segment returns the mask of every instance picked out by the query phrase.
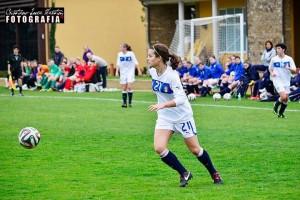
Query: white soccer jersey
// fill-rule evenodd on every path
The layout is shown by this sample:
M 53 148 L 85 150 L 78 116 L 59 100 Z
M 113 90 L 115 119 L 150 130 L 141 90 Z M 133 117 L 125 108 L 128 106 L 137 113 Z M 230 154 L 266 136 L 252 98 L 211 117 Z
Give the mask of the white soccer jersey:
M 129 73 L 133 73 L 134 75 L 135 69 L 135 65 L 138 65 L 138 62 L 136 58 L 134 53 L 132 51 L 128 51 L 124 54 L 123 52 L 119 52 L 118 55 L 117 61 L 117 65 L 119 68 L 120 77 L 121 75 L 125 75 Z
M 156 93 L 157 97 L 158 103 L 163 103 L 174 99 L 176 103 L 176 107 L 166 108 L 158 110 L 158 120 L 163 120 L 174 123 L 179 122 L 183 122 L 192 118 L 193 116 L 193 112 L 190 104 L 183 89 L 179 76 L 176 70 L 173 70 L 169 65 L 162 75 L 158 76 L 155 68 L 151 68 L 149 71 L 152 78 L 152 90 Z
M 277 76 L 270 76 L 270 78 L 273 82 L 274 84 L 278 83 L 282 85 L 289 86 L 290 84 L 291 76 L 291 72 L 285 67 L 288 67 L 295 70 L 296 68 L 295 64 L 292 58 L 291 57 L 286 55 L 282 58 L 281 59 L 278 55 L 274 57 L 271 60 L 269 68 L 270 70 L 271 68 L 276 75 Z

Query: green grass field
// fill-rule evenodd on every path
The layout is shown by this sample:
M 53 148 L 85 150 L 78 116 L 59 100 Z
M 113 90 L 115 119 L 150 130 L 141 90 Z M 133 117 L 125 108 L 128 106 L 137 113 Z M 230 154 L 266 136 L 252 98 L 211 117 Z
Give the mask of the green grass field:
M 200 141 L 210 154 L 225 183 L 219 187 L 213 184 L 207 172 L 186 148 L 180 135 L 176 135 L 172 138 L 169 147 L 189 170 L 193 172 L 194 178 L 186 188 L 178 188 L 179 176 L 162 163 L 153 150 L 153 134 L 156 117 L 156 113 L 147 112 L 147 106 L 156 101 L 156 97 L 150 92 L 135 92 L 135 102 L 133 108 L 121 109 L 120 92 L 111 92 L 78 94 L 46 92 L 26 92 L 24 97 L 15 96 L 10 97 L 7 89 L 0 87 L 0 200 L 50 199 L 61 200 L 68 199 L 72 200 L 79 199 L 148 199 L 152 200 L 163 199 L 195 200 L 202 199 L 300 199 L 300 103 L 290 103 L 286 114 L 289 119 L 278 119 L 271 113 L 272 103 L 263 103 L 255 102 L 244 99 L 240 101 L 235 100 L 214 102 L 211 98 L 200 98 L 192 103 Z M 17 136 L 20 129 L 27 126 L 36 127 L 42 134 L 41 141 L 37 148 L 30 150 L 21 147 L 18 143 Z

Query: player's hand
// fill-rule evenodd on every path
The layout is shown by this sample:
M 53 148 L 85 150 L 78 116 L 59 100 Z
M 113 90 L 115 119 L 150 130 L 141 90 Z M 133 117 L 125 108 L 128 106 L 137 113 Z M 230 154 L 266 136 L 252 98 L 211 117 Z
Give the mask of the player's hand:
M 148 108 L 148 111 L 153 111 L 151 112 L 157 111 L 164 108 L 164 104 L 152 104 L 154 105 L 150 105 Z
M 271 76 L 274 77 L 276 76 L 276 73 L 275 72 L 271 72 Z

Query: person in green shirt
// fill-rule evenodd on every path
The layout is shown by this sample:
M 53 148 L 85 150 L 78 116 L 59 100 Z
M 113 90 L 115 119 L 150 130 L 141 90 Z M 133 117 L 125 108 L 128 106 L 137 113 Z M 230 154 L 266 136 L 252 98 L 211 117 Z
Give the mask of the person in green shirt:
M 42 79 L 41 83 L 43 88 L 42 91 L 51 91 L 55 90 L 56 86 L 56 83 L 58 79 L 62 73 L 61 68 L 55 64 L 53 59 L 51 59 L 48 61 L 49 73 L 45 74 Z

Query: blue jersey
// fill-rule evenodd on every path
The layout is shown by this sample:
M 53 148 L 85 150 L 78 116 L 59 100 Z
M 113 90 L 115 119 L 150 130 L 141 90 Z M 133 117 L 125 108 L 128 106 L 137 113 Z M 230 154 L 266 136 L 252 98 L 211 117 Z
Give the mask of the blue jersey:
M 241 80 L 245 72 L 244 69 L 243 64 L 241 61 L 239 64 L 235 64 L 235 70 L 234 68 L 235 76 L 234 78 L 235 82 L 237 80 Z
M 210 78 L 211 78 L 211 71 L 206 65 L 203 69 L 199 69 L 199 74 L 198 79 L 201 80 L 206 80 Z
M 177 68 L 177 73 L 178 71 L 180 77 L 181 79 L 184 75 L 184 74 L 188 73 L 188 68 L 186 66 L 182 65 L 181 67 Z
M 228 69 L 225 71 L 226 75 L 230 75 L 231 72 L 234 71 L 235 67 L 235 63 L 231 63 L 228 65 Z
M 193 77 L 198 77 L 199 71 L 198 65 L 193 65 L 189 70 L 189 75 Z
M 221 65 L 217 63 L 214 63 L 210 65 L 211 74 L 212 78 L 216 79 L 221 77 L 221 76 L 224 72 L 224 71 Z

